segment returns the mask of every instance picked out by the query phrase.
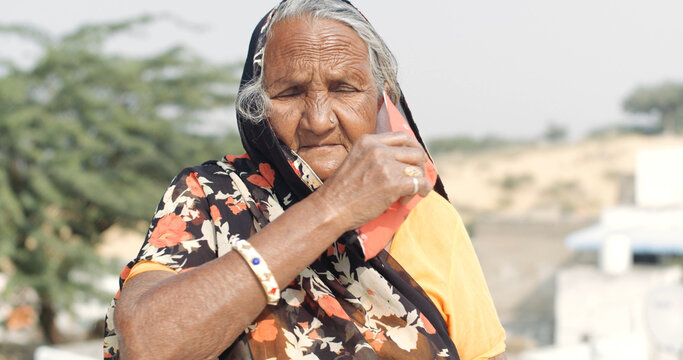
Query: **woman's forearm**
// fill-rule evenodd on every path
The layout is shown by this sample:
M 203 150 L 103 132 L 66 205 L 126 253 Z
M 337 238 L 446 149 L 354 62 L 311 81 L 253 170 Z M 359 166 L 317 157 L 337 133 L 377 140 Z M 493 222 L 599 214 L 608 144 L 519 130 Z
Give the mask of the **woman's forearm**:
M 261 312 L 266 304 L 266 298 L 260 283 L 240 255 L 231 252 L 191 271 L 176 275 L 163 272 L 142 273 L 128 281 L 118 300 L 114 320 L 120 340 L 120 350 L 124 358 L 181 358 L 186 359 L 215 357 L 228 347 Z M 418 143 L 403 132 L 362 136 L 353 146 L 347 157 L 334 174 L 327 178 L 324 185 L 306 198 L 288 209 L 278 218 L 249 239 L 254 248 L 261 254 L 282 289 L 310 264 L 345 231 L 356 228 L 377 216 L 399 198 L 416 194 L 413 179 L 402 175 L 407 165 L 423 167 L 426 156 Z M 432 190 L 425 178 L 420 178 L 418 193 L 424 196 Z
M 215 358 L 231 344 L 239 335 L 261 312 L 266 305 L 266 298 L 262 287 L 242 257 L 234 251 L 185 273 L 176 275 L 171 273 L 156 271 L 141 274 L 130 279 L 122 291 L 117 303 L 115 319 L 122 359 L 150 358 L 160 359 L 169 358 L 197 359 Z M 336 220 L 337 213 L 314 195 L 293 206 L 261 231 L 250 238 L 250 242 L 264 258 L 282 290 L 307 266 L 311 263 L 346 230 Z

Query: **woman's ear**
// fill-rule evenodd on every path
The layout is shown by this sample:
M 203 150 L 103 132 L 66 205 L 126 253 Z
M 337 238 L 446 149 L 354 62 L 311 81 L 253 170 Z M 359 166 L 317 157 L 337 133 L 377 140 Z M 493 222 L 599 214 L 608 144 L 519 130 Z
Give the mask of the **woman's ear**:
M 385 93 L 391 98 L 392 93 L 391 88 L 388 82 L 386 81 L 385 80 L 384 87 L 384 93 Z

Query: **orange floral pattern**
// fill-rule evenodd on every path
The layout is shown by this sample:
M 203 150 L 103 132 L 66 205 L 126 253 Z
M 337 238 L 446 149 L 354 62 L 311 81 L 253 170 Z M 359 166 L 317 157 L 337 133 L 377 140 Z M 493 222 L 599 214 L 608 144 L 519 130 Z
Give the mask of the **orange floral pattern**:
M 420 318 L 422 322 L 423 326 L 425 330 L 428 334 L 435 334 L 436 332 L 436 330 L 429 320 L 423 315 L 425 314 L 420 313 Z
M 175 214 L 169 214 L 162 217 L 158 222 L 148 240 L 149 243 L 158 248 L 178 245 L 180 242 L 189 240 L 193 237 L 191 233 L 185 231 L 187 224 L 181 217 Z
M 350 321 L 348 314 L 344 311 L 339 302 L 333 297 L 328 295 L 324 295 L 317 300 L 320 306 L 325 312 L 329 317 L 335 316 L 342 319 L 348 320 Z
M 361 247 L 340 239 L 327 249 L 317 260 L 298 275 L 282 292 L 282 297 L 277 306 L 268 306 L 238 340 L 250 352 L 237 354 L 228 349 L 220 358 L 245 358 L 249 359 L 288 358 L 334 359 L 339 358 L 430 358 L 452 358 L 457 355 L 448 344 L 449 339 L 443 322 L 441 333 L 416 305 L 386 278 L 385 274 L 395 274 L 393 282 L 411 278 L 385 251 L 368 263 L 357 250 Z M 163 196 L 138 256 L 125 267 L 120 276 L 120 285 L 126 280 L 133 265 L 140 261 L 158 261 L 180 273 L 192 269 L 231 251 L 231 240 L 248 239 L 255 230 L 254 222 L 261 228 L 284 211 L 280 198 L 285 205 L 292 194 L 277 194 L 279 178 L 270 165 L 263 163 L 254 164 L 250 158 L 244 155 L 226 157 L 222 160 L 183 170 L 173 181 Z M 109 308 L 106 321 L 104 359 L 119 359 L 118 340 L 112 317 L 116 304 L 116 297 Z M 290 163 L 311 190 L 322 184 L 302 160 L 293 159 Z M 242 194 L 233 179 L 237 174 L 250 194 Z
M 256 341 L 261 343 L 265 341 L 274 341 L 277 336 L 277 329 L 275 325 L 275 319 L 265 319 L 257 322 L 256 328 L 252 334 L 252 338 Z
M 220 224 L 220 221 L 222 218 L 220 211 L 216 205 L 211 205 L 210 210 L 210 215 L 214 222 L 214 224 Z
M 186 178 L 186 184 L 192 195 L 201 198 L 205 197 L 204 191 L 203 191 L 201 186 L 198 180 L 197 175 L 195 172 L 191 172 Z
M 241 202 L 239 202 L 233 198 L 228 198 L 225 203 L 226 205 L 230 210 L 233 214 L 237 214 L 247 209 L 247 205 Z
M 387 341 L 387 338 L 385 337 L 383 332 L 374 333 L 368 330 L 366 331 L 365 331 L 363 335 L 370 345 L 376 352 L 380 352 L 385 341 Z

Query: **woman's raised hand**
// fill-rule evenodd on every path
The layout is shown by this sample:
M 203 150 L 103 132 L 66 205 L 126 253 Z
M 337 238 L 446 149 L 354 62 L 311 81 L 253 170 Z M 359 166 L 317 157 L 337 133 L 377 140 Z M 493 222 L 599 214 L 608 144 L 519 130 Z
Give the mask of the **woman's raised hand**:
M 415 193 L 415 184 L 413 178 L 418 180 L 418 194 L 426 196 L 432 188 L 424 176 L 424 167 L 427 156 L 419 143 L 403 131 L 386 133 L 363 135 L 355 142 L 346 158 L 336 171 L 327 179 L 322 187 L 316 191 L 314 198 L 333 208 L 337 215 L 339 226 L 343 227 L 342 231 L 354 229 L 366 223 L 379 215 L 393 203 L 400 199 L 410 199 Z M 422 176 L 413 177 L 406 175 L 405 169 L 410 166 L 416 166 L 422 169 Z

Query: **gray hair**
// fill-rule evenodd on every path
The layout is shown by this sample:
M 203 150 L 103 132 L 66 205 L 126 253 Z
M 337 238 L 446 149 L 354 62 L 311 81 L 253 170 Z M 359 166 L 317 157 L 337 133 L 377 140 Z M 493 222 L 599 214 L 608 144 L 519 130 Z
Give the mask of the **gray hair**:
M 270 30 L 274 24 L 287 19 L 309 16 L 314 20 L 321 19 L 328 19 L 340 22 L 354 30 L 365 43 L 368 49 L 369 60 L 378 91 L 378 97 L 382 93 L 388 83 L 388 94 L 393 102 L 397 103 L 400 96 L 400 90 L 397 77 L 397 61 L 377 32 L 358 10 L 344 1 L 338 0 L 288 0 L 280 4 L 265 31 L 267 40 L 270 36 Z M 257 122 L 266 117 L 267 109 L 270 105 L 270 100 L 264 89 L 263 70 L 258 75 L 252 79 L 241 88 L 236 99 L 236 108 L 239 115 L 248 120 Z

